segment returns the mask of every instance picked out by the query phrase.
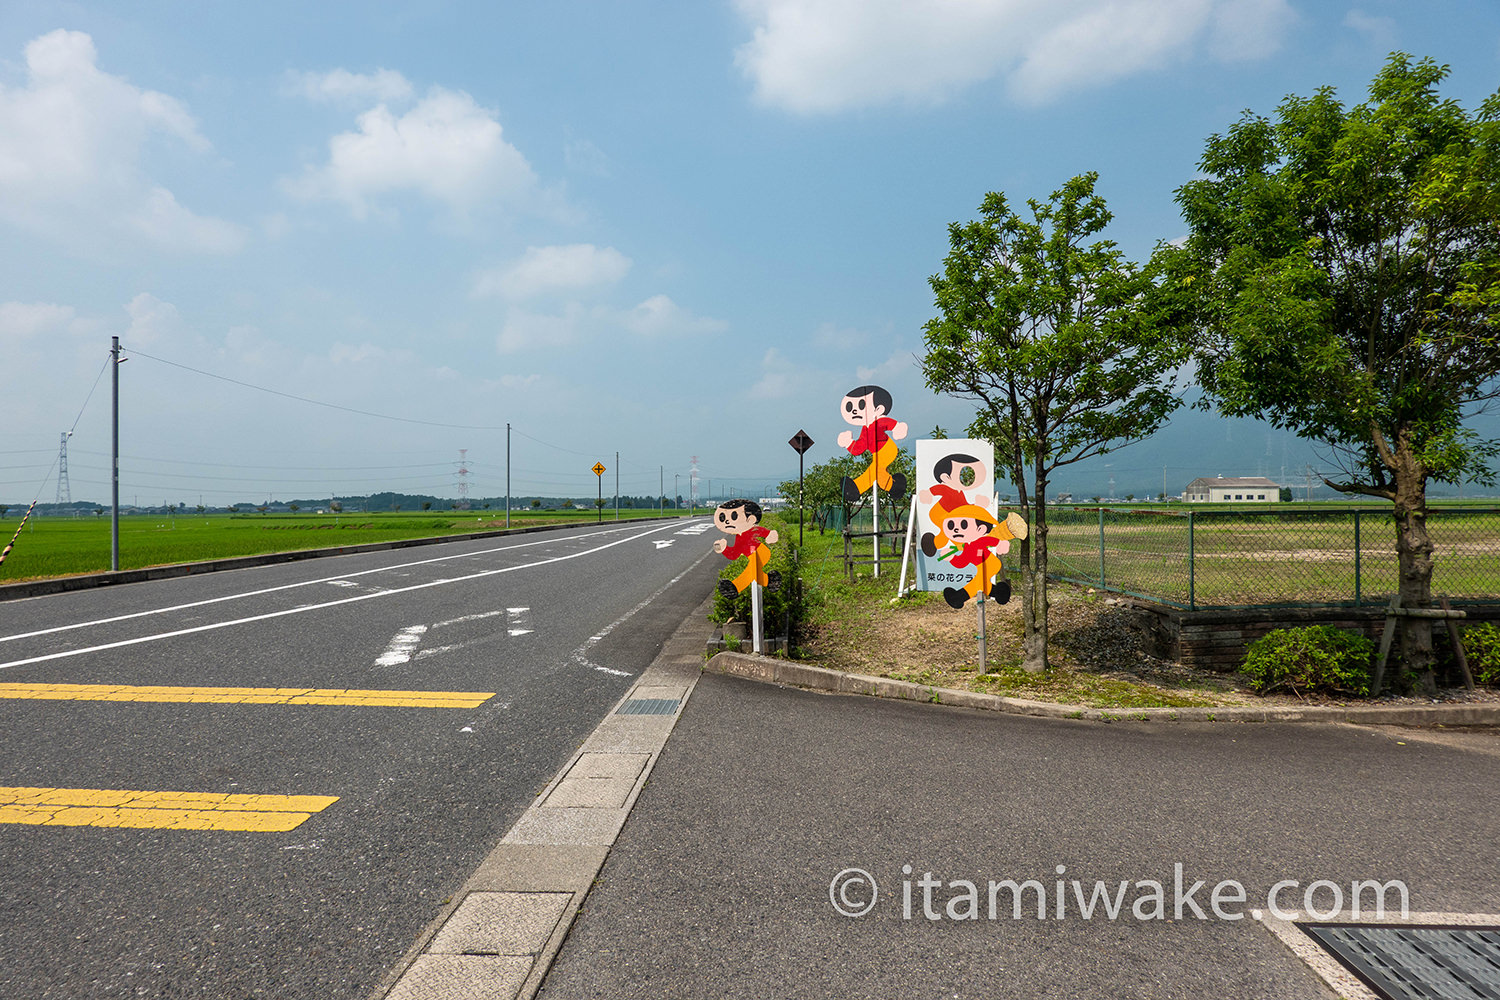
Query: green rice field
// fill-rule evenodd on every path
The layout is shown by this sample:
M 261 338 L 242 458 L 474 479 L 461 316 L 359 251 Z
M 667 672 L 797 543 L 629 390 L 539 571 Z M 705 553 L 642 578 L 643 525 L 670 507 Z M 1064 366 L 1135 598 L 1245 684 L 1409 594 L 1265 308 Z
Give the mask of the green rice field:
M 1225 607 L 1284 604 L 1384 604 L 1397 588 L 1396 528 L 1389 509 L 1338 507 L 1299 509 L 1278 506 L 1265 511 L 1194 509 L 1191 523 L 1184 510 L 1105 510 L 1102 520 L 1097 510 L 1049 511 L 1050 570 L 1068 580 L 1192 607 Z M 1426 521 L 1434 546 L 1433 593 L 1459 600 L 1500 599 L 1500 508 L 1434 507 Z
M 120 569 L 128 569 L 281 552 L 496 530 L 505 527 L 503 511 L 445 511 L 440 513 L 246 514 L 214 514 L 138 515 L 120 518 Z M 106 571 L 110 568 L 110 518 L 106 516 L 85 518 L 33 517 L 23 529 L 12 552 L 0 566 L 0 584 L 51 577 Z M 600 516 L 593 510 L 511 513 L 512 528 L 555 523 L 594 524 Z M 0 548 L 9 543 L 21 521 L 19 517 L 0 518 Z M 658 516 L 655 510 L 620 510 L 620 519 Z M 604 524 L 614 523 L 614 510 L 603 512 Z

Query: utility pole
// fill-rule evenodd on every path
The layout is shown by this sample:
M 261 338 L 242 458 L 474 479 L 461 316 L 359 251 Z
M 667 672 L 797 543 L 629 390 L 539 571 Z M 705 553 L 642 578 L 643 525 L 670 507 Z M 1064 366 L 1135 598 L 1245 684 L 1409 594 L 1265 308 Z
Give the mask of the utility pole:
M 112 340 L 111 354 L 112 396 L 111 436 L 112 456 L 111 494 L 112 500 L 111 529 L 111 571 L 119 571 L 119 390 L 118 369 L 121 362 L 119 340 L 116 335 Z
M 615 496 L 614 500 L 615 512 L 615 521 L 619 520 L 620 501 L 619 480 L 619 452 L 615 451 L 615 469 L 616 473 L 615 480 Z
M 664 513 L 664 503 L 665 499 L 664 488 L 664 465 L 659 465 L 659 516 Z

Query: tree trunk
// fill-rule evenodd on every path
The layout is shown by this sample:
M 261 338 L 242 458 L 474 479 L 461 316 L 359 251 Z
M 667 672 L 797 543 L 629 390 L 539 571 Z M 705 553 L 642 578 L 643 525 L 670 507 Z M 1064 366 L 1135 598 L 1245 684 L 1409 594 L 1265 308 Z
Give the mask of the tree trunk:
M 1399 592 L 1402 608 L 1427 608 L 1431 606 L 1431 579 L 1433 567 L 1433 547 L 1426 525 L 1427 508 L 1425 495 L 1426 471 L 1413 451 L 1408 435 L 1404 432 L 1398 435 L 1395 448 L 1395 484 L 1394 515 L 1397 538 Z M 1415 676 L 1421 693 L 1429 698 L 1436 695 L 1432 630 L 1433 620 L 1418 618 L 1401 618 L 1402 651 L 1405 668 Z
M 1042 673 L 1048 669 L 1047 647 L 1048 633 L 1047 558 L 1047 532 L 1045 502 L 1046 481 L 1038 476 L 1032 498 L 1034 515 L 1027 540 L 1031 550 L 1026 561 L 1029 565 L 1031 578 L 1025 585 L 1027 601 L 1023 603 L 1023 615 L 1025 622 L 1023 645 L 1023 669 L 1031 673 Z

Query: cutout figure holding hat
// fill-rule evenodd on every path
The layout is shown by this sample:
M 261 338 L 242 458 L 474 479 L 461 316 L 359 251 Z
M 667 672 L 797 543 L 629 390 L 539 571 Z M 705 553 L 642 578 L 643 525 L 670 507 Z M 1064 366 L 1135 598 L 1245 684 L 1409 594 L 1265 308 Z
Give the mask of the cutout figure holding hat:
M 714 542 L 713 548 L 731 561 L 741 557 L 747 557 L 747 567 L 732 581 L 720 579 L 719 590 L 727 597 L 732 598 L 745 590 L 753 582 L 772 589 L 779 585 L 780 573 L 765 570 L 770 557 L 769 544 L 776 544 L 780 536 L 775 530 L 759 526 L 763 515 L 762 508 L 754 501 L 736 498 L 720 504 L 715 511 L 714 522 L 719 531 L 733 536 L 733 543 L 721 538 Z
M 919 492 L 918 501 L 931 505 L 927 515 L 937 530 L 923 534 L 921 538 L 922 552 L 929 557 L 935 556 L 938 549 L 952 544 L 942 528 L 947 514 L 969 504 L 987 506 L 989 493 L 981 490 L 987 476 L 986 466 L 977 458 L 966 454 L 949 454 L 936 463 L 933 470 L 934 485 Z M 968 472 L 968 483 L 963 481 Z M 971 495 L 966 490 L 974 491 Z
M 871 464 L 858 478 L 844 477 L 842 484 L 845 502 L 854 502 L 874 485 L 899 499 L 906 491 L 905 475 L 890 473 L 889 466 L 896 458 L 898 447 L 895 442 L 906 437 L 908 425 L 889 417 L 893 401 L 888 391 L 878 386 L 864 385 L 850 391 L 843 399 L 841 413 L 846 422 L 860 429 L 858 437 L 851 431 L 844 431 L 838 436 L 837 443 L 852 455 L 871 454 Z
M 1009 538 L 1016 537 L 1007 530 L 1004 538 L 996 533 L 997 522 L 994 515 L 980 505 L 966 504 L 946 514 L 941 528 L 947 538 L 961 550 L 946 561 L 955 568 L 975 567 L 974 577 L 963 588 L 949 587 L 943 590 L 944 600 L 953 608 L 962 608 L 969 599 L 987 594 L 1000 603 L 1008 602 L 1010 595 L 1009 581 L 1003 578 L 1000 556 L 1009 551 Z

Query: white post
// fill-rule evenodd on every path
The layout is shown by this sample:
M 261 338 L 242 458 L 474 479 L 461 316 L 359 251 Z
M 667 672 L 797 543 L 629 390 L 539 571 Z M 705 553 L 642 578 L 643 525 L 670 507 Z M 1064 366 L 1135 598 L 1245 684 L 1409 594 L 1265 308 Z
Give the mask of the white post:
M 752 581 L 752 651 L 756 654 L 763 653 L 762 600 L 762 589 L 758 581 Z M 753 552 L 750 560 L 756 559 Z
M 871 484 L 872 500 L 872 511 L 874 538 L 874 550 L 873 573 L 874 578 L 878 579 L 880 568 L 879 506 L 878 498 L 879 494 L 878 476 Z
M 907 578 L 907 568 L 912 555 L 912 548 L 917 508 L 917 498 L 914 492 L 911 499 L 907 531 L 903 548 L 901 574 L 898 585 L 897 600 L 904 597 L 907 592 L 906 582 Z M 914 590 L 917 585 L 913 583 Z
M 978 615 L 979 631 L 978 635 L 979 649 L 979 670 L 980 674 L 987 673 L 987 658 L 985 612 L 985 595 L 982 590 L 978 598 Z M 981 563 L 980 573 L 984 572 L 984 563 Z

